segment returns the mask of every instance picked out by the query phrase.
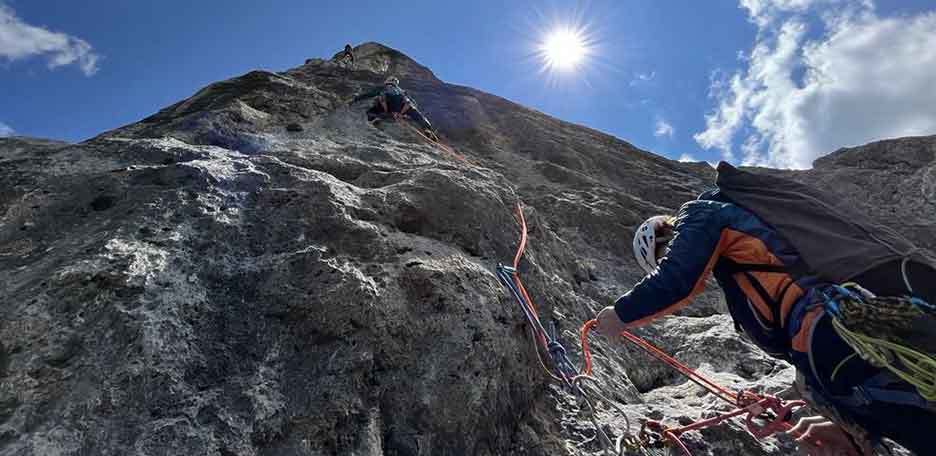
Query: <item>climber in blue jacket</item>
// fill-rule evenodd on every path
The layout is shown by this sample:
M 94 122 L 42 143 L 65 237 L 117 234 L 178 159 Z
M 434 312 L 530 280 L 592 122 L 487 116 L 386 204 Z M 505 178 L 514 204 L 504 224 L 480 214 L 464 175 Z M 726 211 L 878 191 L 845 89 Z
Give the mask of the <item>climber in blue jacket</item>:
M 797 367 L 797 385 L 806 400 L 825 416 L 802 419 L 794 431 L 802 448 L 811 455 L 841 454 L 858 455 L 870 454 L 872 445 L 882 437 L 887 437 L 920 454 L 932 453 L 931 433 L 936 430 L 936 410 L 931 402 L 923 401 L 910 385 L 862 360 L 835 332 L 821 305 L 823 292 L 833 285 L 809 276 L 795 278 L 783 271 L 738 271 L 737 264 L 795 265 L 800 259 L 797 251 L 773 229 L 752 213 L 728 200 L 716 188 L 681 206 L 676 217 L 658 216 L 649 219 L 638 228 L 634 240 L 635 258 L 647 275 L 628 292 L 597 314 L 599 332 L 614 337 L 624 329 L 639 326 L 684 307 L 703 290 L 708 276 L 713 275 L 722 289 L 736 327 L 772 356 L 788 361 Z M 914 275 L 922 283 L 936 284 L 936 270 L 930 268 Z M 928 302 L 936 302 L 936 296 L 927 296 Z
M 399 85 L 399 79 L 394 76 L 389 76 L 382 85 L 374 88 L 352 99 L 351 104 L 366 98 L 375 98 L 375 102 L 367 112 L 368 121 L 375 121 L 390 116 L 397 118 L 406 117 L 415 122 L 422 130 L 425 135 L 434 140 L 438 140 L 429 121 L 419 110 L 417 105 Z

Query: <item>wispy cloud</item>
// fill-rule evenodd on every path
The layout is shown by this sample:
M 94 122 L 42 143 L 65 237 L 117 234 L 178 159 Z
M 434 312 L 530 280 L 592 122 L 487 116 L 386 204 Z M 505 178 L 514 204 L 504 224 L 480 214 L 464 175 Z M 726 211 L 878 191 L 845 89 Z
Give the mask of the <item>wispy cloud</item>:
M 5 137 L 12 136 L 15 132 L 11 127 L 2 122 L 0 122 L 0 137 Z
M 936 90 L 936 71 L 936 12 L 880 18 L 871 0 L 739 0 L 758 29 L 757 38 L 745 62 L 748 68 L 733 75 L 718 75 L 714 78 L 710 95 L 718 106 L 706 118 L 706 129 L 694 136 L 701 147 L 719 149 L 725 159 L 732 159 L 739 151 L 742 163 L 780 167 L 807 168 L 815 158 L 840 148 L 889 137 L 936 133 Z M 817 38 L 809 39 L 809 26 L 818 22 L 822 28 Z
M 54 32 L 41 27 L 28 24 L 18 17 L 13 9 L 0 2 L 0 58 L 11 62 L 34 56 L 40 56 L 46 58 L 48 68 L 52 69 L 73 64 L 77 65 L 86 76 L 93 76 L 98 70 L 98 63 L 100 56 L 94 52 L 92 46 L 85 40 L 59 32 Z
M 655 71 L 651 71 L 646 73 L 637 73 L 634 75 L 634 79 L 631 80 L 629 84 L 631 86 L 635 86 L 642 83 L 646 83 L 652 81 L 656 75 Z
M 693 162 L 700 161 L 690 154 L 686 153 L 683 153 L 678 159 L 679 162 Z
M 656 118 L 654 134 L 657 138 L 671 138 L 674 136 L 675 130 L 673 126 L 661 117 Z

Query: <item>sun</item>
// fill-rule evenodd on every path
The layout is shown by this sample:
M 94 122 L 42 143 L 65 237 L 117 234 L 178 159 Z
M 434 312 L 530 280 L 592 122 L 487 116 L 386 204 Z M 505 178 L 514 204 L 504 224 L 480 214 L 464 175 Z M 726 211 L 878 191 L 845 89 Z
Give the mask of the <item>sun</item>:
M 574 29 L 566 28 L 556 28 L 548 34 L 539 46 L 539 52 L 547 68 L 562 71 L 570 71 L 578 67 L 589 54 L 589 46 L 584 34 Z
M 547 85 L 555 88 L 562 87 L 570 89 L 581 87 L 591 87 L 593 81 L 606 73 L 610 66 L 606 55 L 609 49 L 608 28 L 603 26 L 606 17 L 615 15 L 615 6 L 596 10 L 587 4 L 574 2 L 562 2 L 563 8 L 552 11 L 545 11 L 535 7 L 527 19 L 528 30 L 523 40 L 524 60 L 538 67 L 538 71 L 530 75 L 542 78 Z

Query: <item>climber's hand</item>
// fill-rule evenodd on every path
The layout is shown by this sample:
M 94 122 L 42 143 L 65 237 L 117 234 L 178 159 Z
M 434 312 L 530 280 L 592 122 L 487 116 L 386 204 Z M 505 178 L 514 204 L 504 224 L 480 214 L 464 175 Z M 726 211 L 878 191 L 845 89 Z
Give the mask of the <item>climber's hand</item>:
M 796 426 L 786 433 L 793 435 L 799 446 L 799 455 L 804 456 L 869 456 L 873 454 L 872 450 L 866 442 L 863 448 L 858 448 L 843 428 L 821 416 L 814 416 L 800 419 Z
M 613 306 L 608 306 L 603 309 L 597 314 L 596 319 L 598 323 L 597 329 L 599 333 L 614 340 L 618 339 L 621 333 L 626 327 L 625 323 L 620 319 L 615 311 Z

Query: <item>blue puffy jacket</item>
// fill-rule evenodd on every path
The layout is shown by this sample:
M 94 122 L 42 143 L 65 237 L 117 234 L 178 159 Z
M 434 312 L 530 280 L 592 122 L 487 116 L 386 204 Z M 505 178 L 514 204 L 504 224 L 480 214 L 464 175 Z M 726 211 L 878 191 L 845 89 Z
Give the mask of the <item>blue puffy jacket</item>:
M 750 212 L 728 201 L 714 189 L 683 205 L 676 216 L 674 235 L 668 251 L 656 269 L 615 302 L 614 308 L 620 319 L 631 326 L 638 326 L 688 305 L 694 296 L 702 292 L 708 276 L 714 276 L 724 292 L 729 309 L 737 327 L 768 353 L 794 364 L 810 389 L 821 394 L 842 416 L 875 435 L 888 436 L 910 448 L 921 448 L 929 444 L 924 438 L 927 433 L 915 431 L 923 423 L 936 430 L 936 413 L 922 409 L 869 400 L 864 402 L 843 399 L 883 372 L 853 355 L 854 351 L 837 336 L 823 313 L 820 292 L 830 285 L 808 276 L 795 279 L 786 272 L 738 271 L 731 264 L 761 264 L 791 267 L 800 261 L 797 251 L 773 229 Z
M 615 310 L 622 321 L 639 325 L 688 305 L 692 298 L 703 290 L 706 279 L 712 274 L 723 288 L 729 308 L 738 325 L 764 349 L 773 354 L 787 358 L 792 348 L 806 353 L 806 347 L 800 343 L 794 344 L 802 316 L 802 305 L 809 296 L 809 290 L 822 284 L 808 276 L 796 281 L 786 272 L 765 272 L 731 273 L 730 263 L 741 263 L 792 266 L 800 260 L 796 251 L 773 230 L 750 212 L 721 198 L 715 189 L 682 206 L 676 217 L 674 237 L 669 250 L 657 269 L 615 302 Z M 779 326 L 798 328 L 791 333 L 781 333 L 774 329 Z

